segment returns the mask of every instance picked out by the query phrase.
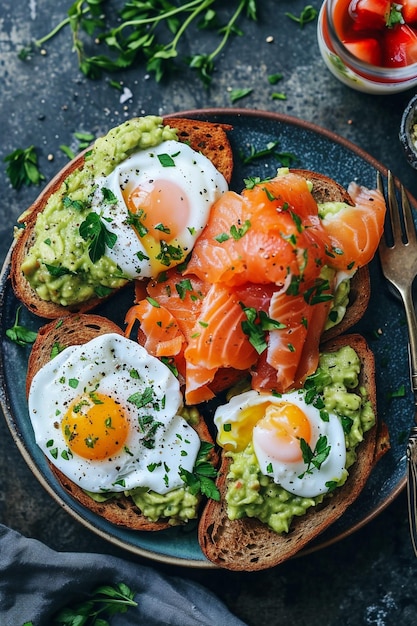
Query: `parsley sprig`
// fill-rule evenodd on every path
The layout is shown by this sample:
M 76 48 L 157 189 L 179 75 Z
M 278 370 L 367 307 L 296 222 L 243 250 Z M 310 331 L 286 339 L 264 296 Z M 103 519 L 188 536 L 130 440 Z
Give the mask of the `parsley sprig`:
M 24 185 L 39 185 L 41 181 L 45 180 L 45 176 L 39 171 L 37 156 L 35 147 L 33 145 L 25 149 L 17 149 L 5 157 L 4 161 L 8 164 L 6 168 L 6 172 L 13 187 L 18 190 Z
M 311 474 L 314 468 L 320 470 L 322 464 L 329 456 L 331 447 L 328 443 L 327 436 L 323 435 L 320 435 L 313 450 L 303 438 L 300 439 L 300 447 L 302 452 L 303 460 L 307 466 L 306 470 L 298 478 L 303 478 L 307 474 Z
M 19 318 L 21 307 L 20 305 L 17 309 L 14 324 L 12 327 L 6 330 L 6 336 L 12 341 L 21 346 L 31 345 L 36 339 L 37 333 L 19 324 Z
M 81 236 L 88 244 L 89 255 L 92 262 L 95 263 L 105 254 L 106 247 L 113 248 L 117 240 L 117 235 L 108 230 L 100 216 L 94 212 L 90 212 L 84 221 L 79 225 L 79 232 Z
M 222 24 L 217 7 L 222 5 L 216 0 L 193 0 L 177 5 L 166 0 L 150 0 L 146 2 L 126 1 L 118 17 L 117 26 L 109 27 L 104 9 L 106 0 L 76 0 L 69 9 L 66 17 L 47 34 L 34 42 L 33 46 L 26 47 L 20 51 L 19 56 L 22 60 L 29 58 L 33 49 L 41 47 L 67 27 L 71 29 L 73 48 L 77 54 L 79 70 L 91 79 L 97 79 L 105 72 L 113 72 L 143 63 L 148 71 L 153 73 L 157 82 L 175 70 L 177 61 L 197 71 L 200 78 L 206 86 L 210 85 L 215 65 L 215 60 L 223 50 L 232 36 L 243 34 L 238 24 L 243 15 L 252 20 L 257 21 L 257 0 L 238 0 L 230 10 L 226 23 Z M 193 52 L 190 57 L 182 53 L 181 44 L 184 34 L 189 32 L 192 25 L 200 31 L 209 30 L 216 30 L 220 37 L 218 45 L 209 53 Z M 91 38 L 90 45 L 97 41 L 106 51 L 102 54 L 89 56 L 85 40 L 86 36 Z M 193 36 L 194 41 L 198 42 L 202 38 Z
M 133 599 L 135 594 L 125 583 L 118 583 L 114 585 L 104 585 L 97 588 L 93 591 L 89 599 L 83 602 L 61 609 L 54 618 L 53 624 L 60 626 L 109 626 L 107 618 L 119 613 L 125 613 L 131 607 L 137 606 L 137 602 Z
M 216 501 L 220 501 L 220 493 L 215 483 L 215 479 L 217 475 L 217 470 L 208 460 L 208 456 L 214 444 L 206 442 L 201 442 L 200 448 L 192 473 L 182 467 L 180 470 L 180 475 L 182 479 L 189 488 L 191 493 L 195 495 L 199 493 Z

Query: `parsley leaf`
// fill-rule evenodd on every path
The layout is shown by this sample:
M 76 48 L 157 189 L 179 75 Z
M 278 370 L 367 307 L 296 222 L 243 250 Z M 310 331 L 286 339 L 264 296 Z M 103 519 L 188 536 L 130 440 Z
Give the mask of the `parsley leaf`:
M 293 153 L 277 151 L 279 143 L 277 140 L 268 142 L 265 148 L 258 149 L 251 143 L 249 147 L 249 154 L 246 154 L 242 151 L 240 151 L 240 157 L 244 165 L 249 164 L 256 160 L 272 157 L 276 159 L 285 167 L 289 167 L 299 160 Z
M 96 212 L 90 212 L 85 219 L 79 226 L 79 232 L 81 236 L 88 244 L 89 255 L 92 262 L 95 263 L 105 254 L 106 245 L 109 248 L 113 248 L 117 240 L 117 235 L 109 231 L 100 217 Z
M 182 479 L 186 484 L 193 495 L 200 493 L 203 495 L 216 501 L 220 501 L 220 493 L 215 483 L 215 479 L 217 476 L 217 470 L 208 460 L 208 456 L 213 446 L 211 443 L 201 441 L 200 449 L 194 466 L 193 473 L 183 468 L 180 468 L 180 475 Z
M 10 180 L 13 187 L 18 190 L 24 185 L 28 186 L 32 184 L 39 185 L 41 181 L 45 180 L 45 176 L 39 171 L 35 148 L 33 145 L 25 149 L 17 149 L 3 159 L 7 164 L 6 172 Z
M 103 585 L 98 587 L 91 592 L 88 599 L 82 602 L 69 605 L 61 609 L 54 615 L 52 623 L 57 626 L 73 626 L 77 625 L 82 626 L 108 626 L 108 622 L 104 618 L 110 617 L 118 613 L 124 613 L 131 607 L 138 606 L 134 599 L 135 594 L 125 583 L 117 583 L 113 585 Z
M 233 89 L 230 93 L 230 99 L 232 103 L 233 103 L 249 95 L 253 92 L 253 88 L 245 88 L 243 89 Z
M 260 355 L 267 347 L 267 342 L 266 335 L 268 331 L 286 328 L 285 324 L 271 318 L 262 310 L 258 312 L 252 307 L 245 307 L 241 302 L 241 306 L 245 314 L 247 319 L 241 322 L 241 326 L 243 331 L 248 337 L 251 344 Z
M 324 461 L 326 460 L 329 455 L 331 447 L 328 443 L 327 437 L 324 435 L 320 435 L 316 443 L 314 450 L 312 450 L 308 443 L 302 438 L 300 438 L 300 447 L 302 452 L 303 460 L 307 466 L 307 470 L 298 477 L 303 478 L 305 474 L 312 474 L 312 466 L 319 470 Z
M 6 330 L 6 336 L 12 341 L 21 346 L 25 346 L 33 343 L 36 339 L 37 333 L 19 325 L 19 317 L 21 306 L 19 306 L 16 312 L 15 321 L 13 327 Z

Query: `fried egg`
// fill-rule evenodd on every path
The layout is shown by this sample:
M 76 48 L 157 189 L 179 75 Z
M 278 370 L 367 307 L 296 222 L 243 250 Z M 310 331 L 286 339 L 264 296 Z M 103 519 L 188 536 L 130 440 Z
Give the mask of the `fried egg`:
M 91 206 L 105 221 L 106 228 L 117 237 L 115 245 L 106 251 L 106 255 L 116 263 L 126 278 L 154 277 L 161 272 L 184 261 L 208 221 L 211 206 L 228 188 L 226 180 L 207 157 L 181 142 L 168 140 L 155 147 L 138 151 L 119 164 L 108 177 L 99 177 Z
M 218 430 L 217 441 L 227 451 L 241 451 L 251 442 L 262 473 L 270 477 L 290 493 L 303 497 L 314 497 L 328 492 L 331 484 L 345 478 L 346 448 L 344 431 L 339 418 L 331 413 L 328 420 L 323 420 L 319 410 L 306 402 L 303 392 L 294 391 L 277 396 L 252 390 L 233 397 L 228 404 L 218 407 L 215 413 L 214 422 Z M 319 468 L 305 460 L 301 444 L 302 439 L 314 455 L 318 441 L 328 449 L 328 454 Z
M 82 488 L 91 492 L 122 491 L 144 487 L 161 494 L 184 485 L 180 475 L 181 468 L 192 472 L 200 446 L 199 436 L 179 414 L 183 403 L 178 381 L 167 366 L 149 354 L 137 343 L 117 334 L 110 333 L 98 337 L 85 344 L 66 348 L 37 372 L 31 384 L 28 402 L 36 442 L 51 463 Z

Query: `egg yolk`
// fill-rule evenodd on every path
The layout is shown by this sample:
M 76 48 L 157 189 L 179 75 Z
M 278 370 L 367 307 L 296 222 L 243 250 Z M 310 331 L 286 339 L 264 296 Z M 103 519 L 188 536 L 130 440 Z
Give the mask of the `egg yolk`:
M 278 461 L 287 462 L 297 462 L 302 460 L 302 454 L 300 444 L 300 440 L 302 437 L 310 446 L 312 434 L 310 422 L 305 414 L 297 405 L 290 403 L 279 403 L 275 404 L 270 404 L 267 408 L 264 416 L 255 427 L 253 435 L 261 449 L 272 458 Z
M 124 445 L 128 435 L 129 423 L 122 406 L 113 399 L 105 394 L 95 392 L 90 394 L 85 394 L 75 399 L 69 407 L 61 423 L 64 436 L 70 450 L 75 454 L 89 460 L 105 460 L 119 451 Z
M 264 416 L 267 404 L 262 403 L 244 409 L 240 411 L 238 420 L 232 422 L 228 422 L 223 426 L 223 430 L 219 432 L 217 439 L 220 446 L 227 450 L 241 451 L 245 448 L 251 440 L 254 427 Z
M 154 182 L 150 187 L 144 186 L 138 186 L 131 191 L 125 190 L 124 195 L 126 204 L 130 212 L 137 216 L 143 229 L 139 235 L 142 239 L 144 231 L 157 241 L 169 241 L 179 236 L 190 224 L 190 206 L 188 198 L 181 187 L 172 181 L 161 179 Z

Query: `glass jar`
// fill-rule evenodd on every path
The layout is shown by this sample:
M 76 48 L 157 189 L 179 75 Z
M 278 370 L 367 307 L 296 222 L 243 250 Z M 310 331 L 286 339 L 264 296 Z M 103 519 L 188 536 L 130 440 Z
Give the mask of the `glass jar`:
M 358 59 L 344 46 L 337 31 L 338 20 L 340 21 L 340 11 L 343 6 L 347 12 L 349 3 L 347 0 L 324 0 L 320 12 L 318 22 L 318 42 L 320 51 L 325 63 L 334 76 L 348 86 L 359 91 L 374 94 L 391 94 L 406 90 L 417 85 L 417 63 L 401 67 L 387 68 L 371 65 Z

